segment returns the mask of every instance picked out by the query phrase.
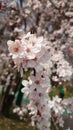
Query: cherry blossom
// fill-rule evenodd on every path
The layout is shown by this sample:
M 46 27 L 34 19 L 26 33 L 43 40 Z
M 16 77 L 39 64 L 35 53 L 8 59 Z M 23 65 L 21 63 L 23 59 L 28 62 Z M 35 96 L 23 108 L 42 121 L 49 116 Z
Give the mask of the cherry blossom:
M 59 76 L 52 77 L 52 79 L 57 80 L 55 81 L 59 82 L 59 80 L 64 80 L 62 81 L 70 80 L 73 70 L 71 66 L 69 64 L 64 58 L 64 56 L 63 52 L 58 49 L 58 51 L 54 45 L 54 43 L 52 46 L 50 41 L 49 41 L 45 38 L 37 36 L 34 34 L 27 33 L 27 34 L 22 35 L 19 41 L 17 40 L 8 42 L 8 47 L 14 61 L 21 72 L 22 74 L 23 69 L 27 71 L 30 67 L 30 71 L 31 70 L 29 75 L 27 78 L 27 80 L 23 80 L 22 83 L 24 87 L 22 90 L 26 97 L 28 97 L 30 101 L 28 105 L 27 106 L 29 111 L 30 111 L 29 115 L 31 115 L 32 125 L 36 125 L 39 130 L 50 130 L 51 123 L 51 119 L 55 121 L 55 124 L 59 124 L 60 127 L 63 127 L 64 122 L 62 118 L 62 115 L 64 111 L 63 107 L 61 105 L 61 99 L 57 97 L 55 97 L 51 100 L 49 96 L 50 90 L 51 90 L 51 76 L 53 72 L 57 72 L 55 73 Z M 23 113 L 20 109 L 20 112 L 17 114 L 22 118 Z
M 23 45 L 22 45 L 20 40 L 15 40 L 15 42 L 10 40 L 7 42 L 7 43 L 9 51 L 10 51 L 10 56 L 11 54 L 14 59 L 20 57 L 22 58 L 23 57 L 23 53 L 24 49 L 23 50 Z

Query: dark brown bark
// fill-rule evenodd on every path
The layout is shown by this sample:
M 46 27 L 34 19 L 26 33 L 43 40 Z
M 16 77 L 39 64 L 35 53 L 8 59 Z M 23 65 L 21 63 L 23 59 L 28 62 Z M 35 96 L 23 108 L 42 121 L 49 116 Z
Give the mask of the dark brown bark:
M 12 88 L 14 93 L 15 94 L 9 93 L 12 86 L 11 87 L 12 83 L 11 85 L 12 81 L 10 81 L 9 86 L 8 84 L 5 94 L 4 92 L 1 98 L 0 110 L 0 114 L 1 112 L 4 116 L 8 117 L 10 112 L 10 107 L 11 109 L 14 98 L 16 92 L 17 92 L 20 81 L 20 74 L 17 73 L 16 76 L 16 85 L 12 87 L 14 88 Z

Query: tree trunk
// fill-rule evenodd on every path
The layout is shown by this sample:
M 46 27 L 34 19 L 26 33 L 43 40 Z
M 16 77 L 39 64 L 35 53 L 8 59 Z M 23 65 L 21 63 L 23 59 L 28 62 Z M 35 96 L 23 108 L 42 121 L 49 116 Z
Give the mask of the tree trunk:
M 15 95 L 16 91 L 17 93 L 19 82 L 20 84 L 20 76 L 17 72 L 16 79 L 16 84 L 14 88 L 13 89 L 13 93 L 9 93 L 11 88 L 11 82 L 13 81 L 10 81 L 9 85 L 7 87 L 6 91 L 3 95 L 1 101 L 0 107 L 0 111 L 3 115 L 8 117 L 9 115 L 10 109 L 12 105 Z

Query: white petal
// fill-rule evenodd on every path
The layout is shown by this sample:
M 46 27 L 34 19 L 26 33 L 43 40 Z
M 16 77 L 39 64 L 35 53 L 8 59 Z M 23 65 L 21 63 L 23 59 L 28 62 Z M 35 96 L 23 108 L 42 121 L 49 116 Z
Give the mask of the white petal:
M 28 81 L 27 80 L 23 80 L 22 83 L 22 85 L 26 87 L 27 85 L 28 87 Z

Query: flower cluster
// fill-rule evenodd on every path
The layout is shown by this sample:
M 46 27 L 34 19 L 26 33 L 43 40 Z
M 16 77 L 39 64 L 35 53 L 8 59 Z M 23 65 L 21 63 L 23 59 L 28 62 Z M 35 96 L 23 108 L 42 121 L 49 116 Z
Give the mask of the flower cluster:
M 13 113 L 17 113 L 17 114 L 20 118 L 21 120 L 25 120 L 24 115 L 28 113 L 28 111 L 26 107 L 20 107 L 22 108 L 18 107 L 16 107 L 13 109 Z
M 59 78 L 63 80 L 63 81 L 70 80 L 70 79 L 72 75 L 72 70 L 73 72 L 72 66 L 70 66 L 70 64 L 64 59 L 64 55 L 62 51 L 58 50 L 60 51 L 56 51 L 54 55 L 51 57 L 53 64 L 56 64 L 56 67 L 54 68 L 54 72 L 55 70 Z
M 49 129 L 50 125 L 50 115 L 51 117 L 50 112 L 49 105 L 48 103 L 49 99 L 48 95 L 49 89 L 48 89 L 50 85 L 49 78 L 43 74 L 41 73 L 37 73 L 36 76 L 32 75 L 30 77 L 28 80 L 29 81 L 23 80 L 22 84 L 25 86 L 22 91 L 28 94 L 29 96 L 30 102 L 28 106 L 28 109 L 32 111 L 28 114 L 32 115 L 32 122 L 36 123 L 39 129 L 45 130 Z
M 63 79 L 63 78 L 67 80 L 69 76 L 70 78 L 72 74 L 72 69 L 69 65 L 64 59 L 63 53 L 62 52 L 58 52 L 53 46 L 52 48 L 51 42 L 48 41 L 42 37 L 38 37 L 34 34 L 27 33 L 29 34 L 25 35 L 25 34 L 18 40 L 12 41 L 8 41 L 8 48 L 13 59 L 16 65 L 17 65 L 21 72 L 22 73 L 23 68 L 25 71 L 29 69 L 30 68 L 31 70 L 30 75 L 27 80 L 23 80 L 22 83 L 24 85 L 24 89 L 23 87 L 22 91 L 27 94 L 25 95 L 29 97 L 30 101 L 28 108 L 30 111 L 31 118 L 32 120 L 32 124 L 36 124 L 39 130 L 50 130 L 50 123 L 51 115 L 51 111 L 52 109 L 57 116 L 58 122 L 59 123 L 60 123 L 60 126 L 63 126 L 63 123 L 60 115 L 64 114 L 62 108 L 59 105 L 60 101 L 56 98 L 51 102 L 48 94 L 49 94 L 51 86 L 51 82 L 50 79 L 54 68 L 61 79 Z M 54 66 L 56 63 L 57 65 L 57 67 L 55 69 Z M 60 114 L 61 109 L 62 111 Z M 33 71 L 34 69 L 35 71 L 35 72 Z M 59 117 L 58 115 L 59 113 Z M 61 121 L 61 123 L 59 122 Z M 68 69 L 70 70 L 67 70 Z
M 58 96 L 54 96 L 56 97 L 53 97 L 53 99 L 49 101 L 49 103 L 52 115 L 52 118 L 55 123 L 55 124 L 59 124 L 60 127 L 63 127 L 64 126 L 64 122 L 62 116 L 64 112 L 64 109 L 62 105 L 61 100 Z

